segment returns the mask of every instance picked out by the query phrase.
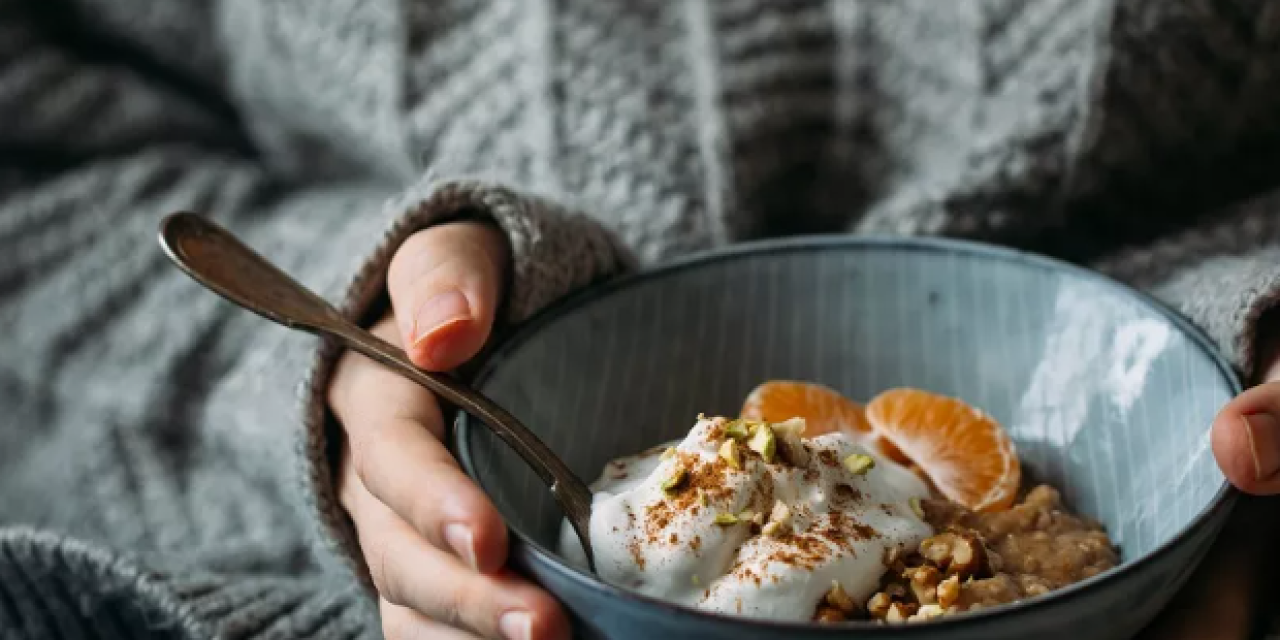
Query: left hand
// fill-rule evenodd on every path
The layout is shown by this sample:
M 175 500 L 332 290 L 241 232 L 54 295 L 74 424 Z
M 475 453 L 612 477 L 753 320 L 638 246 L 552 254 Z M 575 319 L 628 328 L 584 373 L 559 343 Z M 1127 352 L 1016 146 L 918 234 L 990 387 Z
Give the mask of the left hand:
M 1142 640 L 1245 640 L 1255 634 L 1264 577 L 1280 569 L 1280 554 L 1273 544 L 1280 534 L 1280 338 L 1262 342 L 1260 384 L 1245 391 L 1224 407 L 1211 427 L 1211 442 L 1215 458 L 1228 480 L 1247 495 L 1240 501 L 1222 533 L 1196 572 L 1158 620 L 1138 636 Z

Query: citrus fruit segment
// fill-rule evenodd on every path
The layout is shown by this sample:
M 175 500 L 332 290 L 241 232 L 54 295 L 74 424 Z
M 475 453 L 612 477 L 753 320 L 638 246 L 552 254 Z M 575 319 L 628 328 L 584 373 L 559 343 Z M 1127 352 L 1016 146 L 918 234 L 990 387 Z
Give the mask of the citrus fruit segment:
M 975 511 L 999 511 L 1009 508 L 1015 500 L 1021 479 L 1021 468 L 1012 440 L 994 419 L 960 400 L 916 389 L 893 389 L 878 395 L 866 406 L 866 417 L 874 429 L 898 448 L 927 474 L 937 489 L 950 500 Z
M 867 420 L 864 407 L 826 386 L 814 383 L 783 380 L 774 380 L 762 383 L 750 392 L 746 398 L 740 414 L 742 418 L 775 422 L 780 422 L 796 417 L 806 419 L 806 438 L 842 431 L 893 460 L 905 464 L 910 462 L 902 452 L 878 435 Z

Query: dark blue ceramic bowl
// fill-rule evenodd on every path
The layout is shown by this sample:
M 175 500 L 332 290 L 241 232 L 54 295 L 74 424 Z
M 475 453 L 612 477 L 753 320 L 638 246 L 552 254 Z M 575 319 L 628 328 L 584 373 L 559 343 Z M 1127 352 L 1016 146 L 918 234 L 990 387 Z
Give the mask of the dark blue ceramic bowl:
M 1100 519 L 1123 551 L 1123 566 L 1068 588 L 1011 605 L 920 625 L 880 626 L 866 623 L 840 627 L 756 622 L 703 613 L 621 591 L 565 564 L 555 551 L 561 512 L 535 475 L 485 429 L 460 417 L 454 443 L 464 467 L 493 498 L 513 530 L 512 563 L 566 603 L 582 636 L 622 640 L 761 640 L 851 637 L 967 640 L 1128 638 L 1153 618 L 1194 569 L 1220 529 L 1235 499 L 1212 458 L 1206 430 L 1217 410 L 1240 389 L 1232 372 L 1195 327 L 1151 299 L 1087 271 L 1047 259 L 974 244 L 935 240 L 828 238 L 767 242 L 704 255 L 607 285 L 545 313 L 494 352 L 475 384 L 525 421 L 584 478 L 594 479 L 608 460 L 685 434 L 698 414 L 735 414 L 746 392 L 766 378 L 817 380 L 861 400 L 893 386 L 908 385 L 960 397 L 990 412 L 1012 432 L 1028 475 L 1059 487 L 1074 509 Z

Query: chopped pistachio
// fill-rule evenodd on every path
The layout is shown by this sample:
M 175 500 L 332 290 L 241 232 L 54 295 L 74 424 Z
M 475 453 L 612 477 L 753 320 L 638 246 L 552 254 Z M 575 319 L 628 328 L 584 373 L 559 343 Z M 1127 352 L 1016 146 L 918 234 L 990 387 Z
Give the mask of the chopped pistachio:
M 801 438 L 794 430 L 784 432 L 777 432 L 777 456 L 786 463 L 796 467 L 807 467 L 810 457 L 808 451 L 805 447 Z
M 704 507 L 709 506 L 709 499 L 705 492 L 699 489 L 698 494 L 698 500 L 700 505 Z
M 753 521 L 757 514 L 750 510 L 744 510 L 737 515 L 737 518 L 741 521 L 746 522 Z
M 740 523 L 739 517 L 729 513 L 720 513 L 715 516 L 714 523 L 721 526 L 730 526 Z
M 851 473 L 855 475 L 864 475 L 875 466 L 875 459 L 865 454 L 852 454 L 844 459 L 843 463 L 846 469 Z
M 775 522 L 783 524 L 788 524 L 791 517 L 792 513 L 789 507 L 781 501 L 775 501 L 769 519 L 771 522 Z
M 805 419 L 797 417 L 778 423 L 772 424 L 772 428 L 778 435 L 791 434 L 799 437 L 804 434 L 807 426 Z
M 679 488 L 684 482 L 687 477 L 687 470 L 682 466 L 676 466 L 671 472 L 663 481 L 661 485 L 662 490 L 669 493 Z
M 925 515 L 920 499 L 917 497 L 912 496 L 909 500 L 909 504 L 912 511 L 917 517 L 923 519 Z
M 735 419 L 725 425 L 724 430 L 727 436 L 736 439 L 745 439 L 749 435 L 746 421 L 739 419 Z
M 726 461 L 728 465 L 736 469 L 741 468 L 741 461 L 736 441 L 732 439 L 726 439 L 722 444 L 719 450 L 719 457 Z
M 698 586 L 700 584 L 698 575 L 697 574 L 693 574 L 691 579 L 692 583 L 694 586 Z
M 777 443 L 775 435 L 771 428 L 766 424 L 761 424 L 757 428 L 748 443 L 748 448 L 758 453 L 766 463 L 771 463 L 775 455 Z
M 663 452 L 660 457 L 661 460 L 666 460 L 671 458 L 675 456 L 677 452 L 674 447 L 667 447 Z
M 786 534 L 790 530 L 784 523 L 776 522 L 768 522 L 763 526 L 761 531 L 763 535 L 770 537 L 780 537 Z

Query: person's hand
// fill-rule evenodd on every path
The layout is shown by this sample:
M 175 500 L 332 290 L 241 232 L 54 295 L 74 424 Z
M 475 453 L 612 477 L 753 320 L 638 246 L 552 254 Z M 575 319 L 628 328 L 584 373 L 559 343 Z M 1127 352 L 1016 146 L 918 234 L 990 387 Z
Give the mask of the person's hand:
M 1236 397 L 1223 408 L 1211 426 L 1211 443 L 1216 460 L 1230 482 L 1249 496 L 1241 501 L 1207 557 L 1163 615 L 1141 635 L 1142 640 L 1243 640 L 1253 636 L 1264 578 L 1280 568 L 1280 556 L 1272 543 L 1280 532 L 1280 346 L 1280 330 L 1266 333 L 1258 353 L 1262 366 L 1258 384 Z M 1264 318 L 1263 329 L 1274 329 L 1280 315 Z
M 502 638 L 513 640 L 568 638 L 568 624 L 555 599 L 505 569 L 507 538 L 502 518 L 481 490 L 461 471 L 441 441 L 444 429 L 440 408 L 432 394 L 365 358 L 349 351 L 339 362 L 327 398 L 346 435 L 338 478 L 339 499 L 355 523 L 360 545 L 379 595 L 383 630 L 387 638 Z M 509 258 L 507 243 L 496 228 L 476 222 L 459 222 L 431 228 L 410 237 L 395 254 L 387 276 L 392 311 L 371 329 L 376 335 L 404 349 L 415 365 L 435 372 L 453 369 L 475 355 L 488 338 L 501 297 Z

